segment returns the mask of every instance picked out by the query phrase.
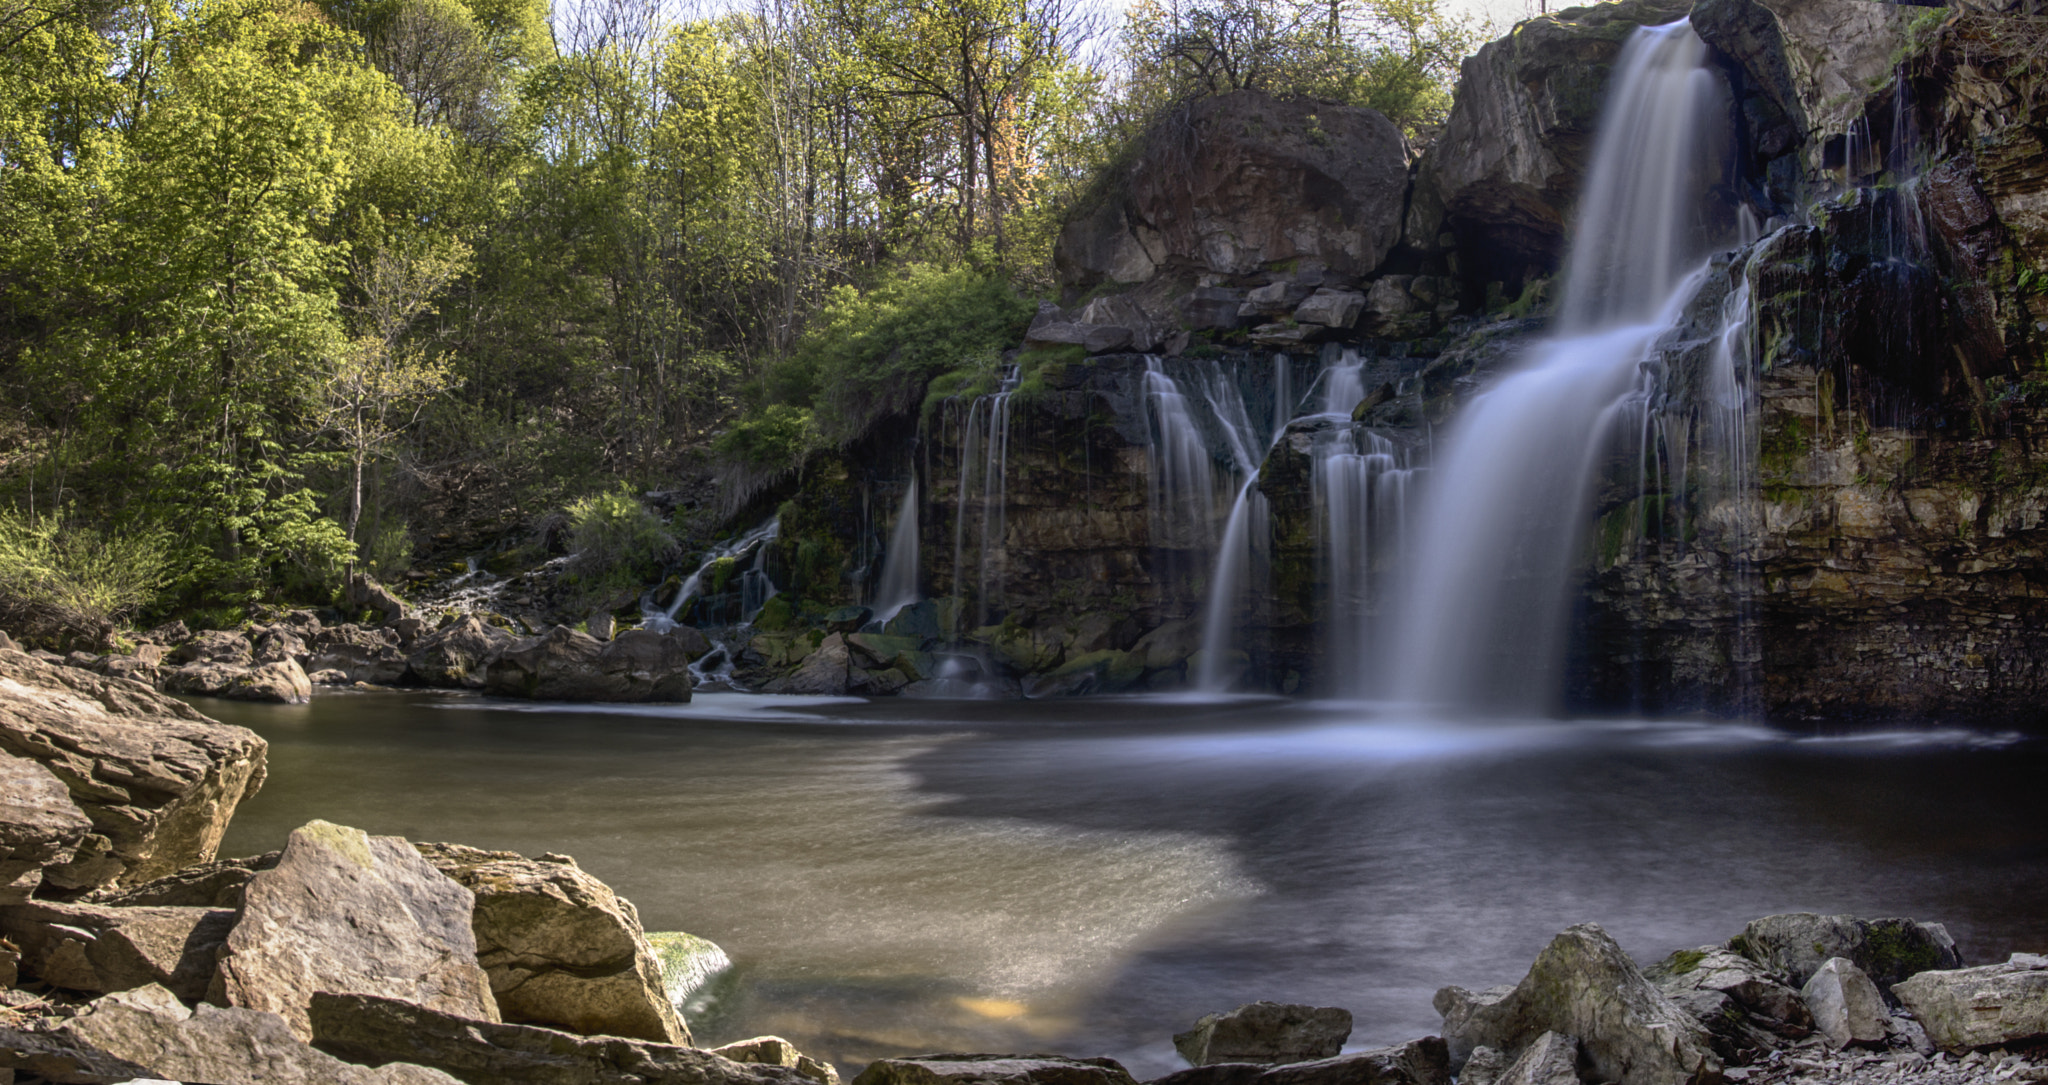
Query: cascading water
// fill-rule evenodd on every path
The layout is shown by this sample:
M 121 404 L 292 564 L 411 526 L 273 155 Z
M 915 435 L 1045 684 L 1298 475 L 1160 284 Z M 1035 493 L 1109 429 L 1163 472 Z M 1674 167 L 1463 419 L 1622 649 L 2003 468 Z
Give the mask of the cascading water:
M 996 392 L 976 397 L 959 407 L 957 399 L 947 405 L 964 433 L 956 498 L 954 529 L 953 588 L 956 597 L 963 595 L 968 578 L 968 524 L 977 488 L 979 493 L 974 570 L 975 594 L 972 626 L 986 624 L 992 616 L 991 584 L 1000 589 L 1006 550 L 1008 483 L 1008 455 L 1012 420 L 1011 401 L 1019 380 L 1016 366 L 1005 367 Z M 954 612 L 952 636 L 956 642 L 969 624 L 965 600 Z
M 882 577 L 873 597 L 875 619 L 886 622 L 904 608 L 919 601 L 919 540 L 918 483 L 913 475 L 905 492 L 887 543 Z
M 741 601 L 740 625 L 750 621 L 776 592 L 763 566 L 767 543 L 779 537 L 780 523 L 777 516 L 731 540 L 714 546 L 703 562 L 682 582 L 674 596 L 666 606 L 659 605 L 652 590 L 642 600 L 642 626 L 660 630 L 673 629 L 678 623 L 678 617 L 690 601 L 703 595 L 722 562 L 749 560 L 749 567 L 739 573 Z
M 1408 571 L 1377 658 L 1390 664 L 1379 685 L 1398 700 L 1467 709 L 1547 711 L 1559 692 L 1566 605 L 1596 467 L 1615 434 L 1658 338 L 1674 325 L 1705 274 L 1700 262 L 1716 241 L 1699 227 L 1720 119 L 1727 114 L 1722 90 L 1704 66 L 1705 46 L 1684 20 L 1635 32 L 1616 65 L 1583 196 L 1554 337 L 1536 346 L 1524 366 L 1473 400 L 1454 429 L 1435 469 Z

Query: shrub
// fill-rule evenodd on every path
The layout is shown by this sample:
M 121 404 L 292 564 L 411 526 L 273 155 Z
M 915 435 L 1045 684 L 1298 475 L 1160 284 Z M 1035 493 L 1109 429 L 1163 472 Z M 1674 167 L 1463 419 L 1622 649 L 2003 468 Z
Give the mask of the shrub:
M 97 643 L 121 623 L 152 602 L 164 582 L 169 556 L 168 542 L 159 532 L 102 532 L 53 515 L 27 519 L 10 510 L 0 512 L 0 623 L 26 636 L 63 642 L 80 637 Z
M 621 488 L 572 502 L 567 508 L 573 556 L 568 573 L 584 584 L 619 585 L 651 582 L 674 556 L 676 541 L 659 518 L 636 498 L 629 488 Z

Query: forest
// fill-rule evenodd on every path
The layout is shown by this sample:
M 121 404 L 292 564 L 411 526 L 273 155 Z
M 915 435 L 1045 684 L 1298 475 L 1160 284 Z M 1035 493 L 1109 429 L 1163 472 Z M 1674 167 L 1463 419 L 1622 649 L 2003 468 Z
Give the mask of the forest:
M 0 0 L 0 465 L 0 627 L 94 639 L 121 624 L 183 613 L 200 625 L 233 625 L 252 603 L 330 603 L 352 567 L 394 577 L 441 544 L 515 532 L 581 533 L 647 557 L 716 524 L 718 501 L 693 501 L 666 524 L 621 495 L 787 477 L 815 450 L 842 446 L 936 379 L 971 381 L 1056 290 L 1049 260 L 1061 220 L 1134 153 L 1144 131 L 1205 97 L 1245 88 L 1379 109 L 1421 147 L 1448 112 L 1450 85 L 1482 29 L 1428 0 L 1143 0 L 1116 14 L 1070 0 L 762 0 L 715 12 L 685 12 L 667 0 L 320 0 Z

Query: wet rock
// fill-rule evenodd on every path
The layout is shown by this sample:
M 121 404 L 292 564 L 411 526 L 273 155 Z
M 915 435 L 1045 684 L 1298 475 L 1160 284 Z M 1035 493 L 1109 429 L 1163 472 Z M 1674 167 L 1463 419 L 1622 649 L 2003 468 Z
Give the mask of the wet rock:
M 523 1082 L 532 1085 L 815 1085 L 813 1079 L 790 1067 L 738 1063 L 698 1049 L 611 1037 L 586 1038 L 538 1026 L 498 1023 L 434 1010 L 400 1000 L 367 995 L 321 993 L 314 996 L 309 1013 L 317 1047 L 341 1057 L 366 1062 L 400 1060 L 439 1069 L 474 1085 Z
M 1144 676 L 1143 661 L 1133 654 L 1110 649 L 1104 649 L 1067 658 L 1048 674 L 1032 676 L 1024 682 L 1024 695 L 1031 698 L 1115 693 L 1131 688 Z
M 838 1072 L 831 1064 L 805 1056 L 788 1041 L 777 1036 L 766 1036 L 740 1040 L 710 1049 L 712 1053 L 739 1063 L 775 1066 L 794 1069 L 819 1085 L 839 1085 L 840 1079 Z
M 843 695 L 848 691 L 850 654 L 842 634 L 834 633 L 825 637 L 815 649 L 805 656 L 795 672 L 769 682 L 761 691 L 778 694 Z
M 90 819 L 74 803 L 66 786 L 41 763 L 0 751 L 0 905 L 24 902 L 41 883 L 43 868 L 69 862 L 93 827 Z
M 1905 918 L 1862 919 L 1854 916 L 1789 913 L 1760 918 L 1748 924 L 1743 933 L 1730 941 L 1729 947 L 1786 978 L 1790 984 L 1802 986 L 1830 957 L 1849 959 L 1883 990 L 1904 979 L 1925 970 L 1961 968 L 1963 962 L 1944 925 Z
M 472 615 L 466 615 L 454 623 L 416 641 L 406 661 L 406 668 L 413 678 L 427 685 L 441 687 L 480 688 L 484 685 L 486 668 L 499 653 L 514 643 L 516 638 Z
M 43 664 L 19 653 L 0 652 L 0 751 L 41 764 L 66 787 L 73 804 L 91 821 L 94 829 L 81 840 L 70 862 L 44 868 L 44 882 L 60 889 L 76 891 L 119 882 L 145 881 L 212 857 L 236 804 L 261 787 L 267 744 L 250 730 L 215 723 L 182 702 L 126 681 Z
M 253 642 L 241 632 L 221 630 L 204 631 L 169 651 L 168 661 L 175 666 L 198 662 L 224 664 L 235 666 L 247 666 L 255 662 Z
M 1132 655 L 1141 659 L 1149 672 L 1177 667 L 1202 647 L 1203 632 L 1198 621 L 1171 621 L 1162 624 L 1139 638 L 1130 651 Z
M 316 1050 L 294 1037 L 276 1014 L 206 1005 L 189 1010 L 164 988 L 149 986 L 94 1000 L 88 1012 L 38 1031 L 0 1026 L 0 1066 L 10 1065 L 46 1076 L 54 1081 L 100 1083 L 166 1076 L 185 1082 L 258 1083 L 265 1085 L 453 1085 L 455 1078 L 417 1066 L 396 1064 L 373 1068 L 348 1064 Z
M 103 905 L 36 901 L 0 909 L 0 933 L 20 947 L 23 974 L 66 990 L 89 993 L 115 992 L 159 983 L 186 1002 L 198 1002 L 206 994 L 219 950 L 235 920 L 233 910 L 195 907 L 112 907 Z
M 1136 1085 L 1122 1065 L 1109 1058 L 1077 1059 L 1043 1055 L 938 1054 L 876 1060 L 854 1079 L 853 1085 Z
M 408 662 L 395 634 L 389 630 L 371 630 L 351 623 L 324 629 L 309 638 L 310 654 L 300 662 L 309 670 L 341 670 L 352 680 L 377 685 L 389 685 L 402 680 L 407 672 Z
M 315 671 L 307 677 L 314 686 L 349 686 L 355 683 L 344 671 L 332 669 Z
M 1970 968 L 1925 971 L 1893 986 L 1893 992 L 1922 1025 L 1929 1039 L 1937 1046 L 1952 1051 L 1987 1047 L 2048 1036 L 2048 955 L 2014 953 L 2006 963 Z
M 1278 101 L 1260 92 L 1242 91 L 1198 101 L 1147 135 L 1145 148 L 1119 186 L 1123 195 L 1100 204 L 1068 223 L 1057 241 L 1055 259 L 1064 283 L 1083 288 L 1103 281 L 1140 282 L 1167 268 L 1239 276 L 1288 260 L 1311 261 L 1336 274 L 1362 276 L 1377 268 L 1399 240 L 1405 199 L 1407 151 L 1398 129 L 1379 112 L 1321 102 Z
M 557 626 L 544 635 L 511 644 L 486 666 L 484 688 L 491 693 L 535 699 L 607 702 L 688 702 L 691 683 L 685 642 L 650 630 L 628 630 L 606 643 L 564 626 Z
M 1223 1062 L 1292 1063 L 1328 1058 L 1339 1053 L 1352 1028 L 1352 1015 L 1345 1009 L 1258 1001 L 1230 1011 L 1203 1016 L 1190 1030 L 1173 1036 L 1174 1048 L 1194 1067 Z
M 632 904 L 563 856 L 532 860 L 513 852 L 487 851 L 453 844 L 419 843 L 414 846 L 435 868 L 475 894 L 472 922 L 478 963 L 486 970 L 499 1012 L 505 1021 L 555 1027 L 583 1034 L 601 1034 L 687 1045 L 692 1040 L 665 992 L 662 973 Z
M 1458 1085 L 1495 1085 L 1508 1067 L 1514 1060 L 1506 1053 L 1490 1047 L 1482 1046 L 1473 1049 L 1457 1078 Z
M 680 1009 L 732 967 L 730 959 L 721 947 L 706 939 L 683 932 L 650 932 L 645 937 L 657 960 L 664 992 L 670 1004 Z
M 1801 993 L 1818 1029 L 1833 1047 L 1880 1044 L 1886 1039 L 1888 1012 L 1876 986 L 1863 971 L 1847 959 L 1837 957 L 1826 960 L 1804 984 Z
M 613 636 L 617 623 L 611 612 L 601 610 L 592 613 L 587 619 L 585 625 L 590 635 L 600 641 L 609 641 Z
M 1578 1041 L 1572 1037 L 1546 1031 L 1534 1041 L 1495 1079 L 1496 1085 L 1579 1085 L 1580 1078 L 1577 1071 Z
M 1311 1061 L 1272 1066 L 1247 1063 L 1217 1063 L 1181 1071 L 1152 1081 L 1149 1085 L 1451 1085 L 1450 1058 L 1444 1041 L 1434 1036 L 1399 1045 Z
M 825 624 L 828 632 L 847 634 L 856 632 L 872 618 L 873 612 L 865 606 L 846 606 L 835 609 L 825 615 Z
M 164 690 L 172 693 L 281 704 L 301 704 L 311 699 L 312 683 L 297 661 L 287 660 L 245 666 L 210 662 L 195 662 L 161 671 L 160 680 Z
M 1602 1080 L 1623 1080 L 1644 1085 L 1702 1085 L 1719 1080 L 1722 1066 L 1701 1026 L 1648 981 L 1615 942 L 1596 924 L 1582 924 L 1560 933 L 1538 957 L 1527 976 L 1514 988 L 1494 988 L 1477 996 L 1457 986 L 1439 990 L 1434 1005 L 1444 1016 L 1444 1036 L 1454 1065 L 1460 1066 L 1478 1046 L 1521 1052 L 1546 1031 L 1578 1036 L 1586 1065 Z
M 1366 306 L 1366 296 L 1358 292 L 1319 289 L 1296 308 L 1292 315 L 1297 322 L 1346 329 L 1353 327 Z
M 292 832 L 275 868 L 257 872 L 247 883 L 236 923 L 223 948 L 208 1001 L 280 1014 L 300 1038 L 311 1038 L 306 1010 L 314 991 L 352 991 L 406 998 L 432 1008 L 493 1020 L 498 1016 L 487 975 L 478 963 L 471 923 L 474 895 L 436 869 L 401 837 L 372 837 L 355 829 L 316 820 Z

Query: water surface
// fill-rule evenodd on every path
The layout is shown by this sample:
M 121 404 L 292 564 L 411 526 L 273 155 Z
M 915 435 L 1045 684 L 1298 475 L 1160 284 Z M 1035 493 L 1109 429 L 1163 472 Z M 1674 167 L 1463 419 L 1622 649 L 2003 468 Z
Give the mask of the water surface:
M 1829 738 L 1725 724 L 1614 722 L 1414 723 L 1373 705 L 1267 700 L 1104 699 L 1037 703 L 862 702 L 708 694 L 689 706 L 619 709 L 513 704 L 451 694 L 325 693 L 312 706 L 201 705 L 270 739 L 270 783 L 237 813 L 222 853 L 267 851 L 313 816 L 416 839 L 571 856 L 634 901 L 650 930 L 687 930 L 721 943 L 738 965 L 733 982 L 693 1024 L 702 1043 L 773 1032 L 850 1070 L 879 1055 L 940 1050 L 1049 1050 L 1119 1057 L 1143 1078 L 1179 1067 L 1168 1038 L 1201 1014 L 1258 998 L 1346 1006 L 1356 1015 L 1355 1047 L 1433 1033 L 1435 989 L 1516 981 L 1551 934 L 1576 922 L 1599 921 L 1642 961 L 1731 936 L 1751 917 L 1795 909 L 1945 920 L 1970 961 L 2048 947 L 2048 758 L 2033 738 L 1934 729 Z

